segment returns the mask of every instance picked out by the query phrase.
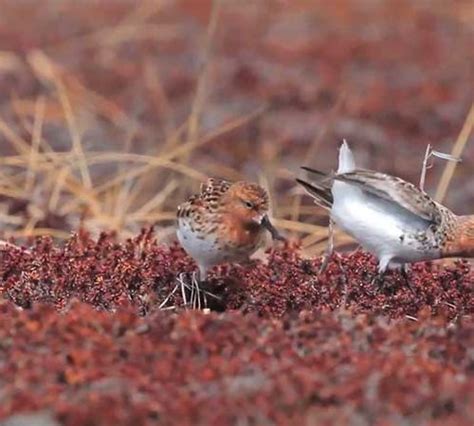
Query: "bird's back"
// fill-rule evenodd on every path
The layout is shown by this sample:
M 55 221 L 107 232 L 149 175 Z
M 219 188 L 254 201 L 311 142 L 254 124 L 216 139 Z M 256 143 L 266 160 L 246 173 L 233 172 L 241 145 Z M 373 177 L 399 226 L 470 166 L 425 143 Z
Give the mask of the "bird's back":
M 331 215 L 337 224 L 356 239 L 365 248 L 379 257 L 397 259 L 401 262 L 427 259 L 437 257 L 439 253 L 436 229 L 442 225 L 444 207 L 440 206 L 426 194 L 410 183 L 398 178 L 378 172 L 357 169 L 352 153 L 345 142 L 340 148 L 338 173 L 334 177 L 332 189 L 333 203 Z

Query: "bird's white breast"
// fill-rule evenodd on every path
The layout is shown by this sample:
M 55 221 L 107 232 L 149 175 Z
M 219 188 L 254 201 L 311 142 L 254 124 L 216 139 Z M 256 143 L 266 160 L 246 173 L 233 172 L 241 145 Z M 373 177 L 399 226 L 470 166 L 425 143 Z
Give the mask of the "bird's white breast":
M 418 245 L 413 242 L 412 235 L 418 232 L 426 231 L 427 224 L 422 219 L 418 219 L 408 212 L 404 214 L 402 210 L 397 208 L 386 201 L 373 196 L 368 195 L 358 188 L 342 182 L 334 182 L 333 189 L 334 200 L 331 215 L 335 222 L 345 231 L 352 236 L 366 249 L 379 258 L 385 257 L 402 261 L 413 261 L 427 259 L 436 254 L 423 252 Z
M 240 251 L 227 246 L 224 241 L 218 239 L 218 235 L 214 233 L 205 234 L 207 233 L 194 231 L 186 220 L 180 220 L 178 225 L 177 236 L 180 243 L 188 254 L 195 259 L 197 263 L 206 267 L 211 267 L 218 264 L 229 261 L 237 261 L 244 257 Z

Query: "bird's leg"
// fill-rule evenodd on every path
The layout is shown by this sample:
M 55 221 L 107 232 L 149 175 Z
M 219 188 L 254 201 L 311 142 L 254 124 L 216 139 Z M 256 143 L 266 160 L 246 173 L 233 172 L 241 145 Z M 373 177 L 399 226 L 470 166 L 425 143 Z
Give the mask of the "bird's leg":
M 382 289 L 384 286 L 384 279 L 386 272 L 386 270 L 381 271 L 379 270 L 377 274 L 374 277 L 371 282 L 372 285 L 378 287 L 376 288 Z
M 199 281 L 201 282 L 205 282 L 207 279 L 207 267 L 206 267 L 203 265 L 199 265 Z
M 384 279 L 388 266 L 390 262 L 391 258 L 387 257 L 381 257 L 379 260 L 378 268 L 378 272 L 377 274 L 372 281 L 372 285 L 377 285 L 378 288 L 383 288 L 384 284 Z
M 409 265 L 405 263 L 405 264 L 402 265 L 400 270 L 401 272 L 402 277 L 404 278 L 407 285 L 411 292 L 415 295 L 416 295 L 416 293 L 415 289 L 411 284 L 408 273 L 409 269 Z
M 409 269 L 409 264 L 403 263 L 405 264 L 402 264 L 400 269 L 403 277 L 406 278 L 408 278 L 408 274 L 410 267 Z
M 340 304 L 340 308 L 345 309 L 347 305 L 348 292 L 348 288 L 347 271 L 342 262 L 340 254 L 336 252 L 334 255 L 335 261 L 341 273 L 340 278 L 342 282 L 343 288 L 342 295 L 342 299 Z M 330 256 L 333 253 L 331 252 Z
M 324 253 L 323 257 L 323 261 L 319 270 L 319 274 L 323 273 L 326 269 L 328 265 L 334 250 L 334 224 L 332 219 L 330 217 L 328 227 L 328 242 L 325 253 Z

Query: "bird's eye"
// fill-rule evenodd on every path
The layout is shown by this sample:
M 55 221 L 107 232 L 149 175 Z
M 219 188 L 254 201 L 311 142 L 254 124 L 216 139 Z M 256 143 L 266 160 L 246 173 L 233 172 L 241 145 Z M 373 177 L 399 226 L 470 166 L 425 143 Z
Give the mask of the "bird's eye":
M 253 209 L 254 208 L 254 204 L 252 202 L 248 201 L 244 201 L 245 206 L 249 209 Z

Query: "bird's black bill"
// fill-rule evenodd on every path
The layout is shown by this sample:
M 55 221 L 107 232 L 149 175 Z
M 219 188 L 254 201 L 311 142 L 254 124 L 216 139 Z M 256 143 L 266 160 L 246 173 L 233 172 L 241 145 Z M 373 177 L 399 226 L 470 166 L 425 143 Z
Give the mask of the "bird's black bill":
M 261 221 L 261 225 L 265 227 L 270 233 L 272 237 L 273 240 L 286 241 L 286 240 L 278 231 L 273 225 L 270 221 L 267 215 L 265 215 Z

